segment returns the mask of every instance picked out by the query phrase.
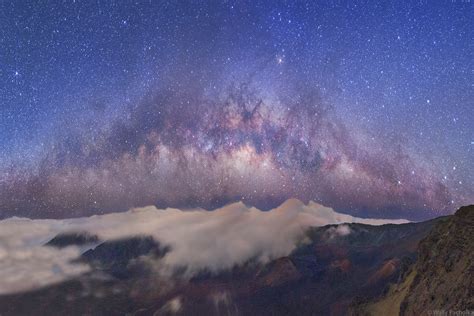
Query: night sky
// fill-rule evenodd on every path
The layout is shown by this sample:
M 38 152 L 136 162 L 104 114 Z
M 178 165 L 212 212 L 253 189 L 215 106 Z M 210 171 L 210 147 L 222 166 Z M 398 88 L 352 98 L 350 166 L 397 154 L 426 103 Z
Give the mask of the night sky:
M 474 99 L 472 82 L 473 4 L 468 1 L 413 1 L 409 4 L 385 1 L 264 2 L 130 1 L 67 1 L 56 2 L 0 1 L 0 216 L 55 217 L 87 216 L 147 205 L 211 209 L 237 200 L 267 210 L 294 196 L 305 202 L 312 200 L 346 213 L 369 217 L 421 219 L 452 213 L 458 206 L 474 202 Z

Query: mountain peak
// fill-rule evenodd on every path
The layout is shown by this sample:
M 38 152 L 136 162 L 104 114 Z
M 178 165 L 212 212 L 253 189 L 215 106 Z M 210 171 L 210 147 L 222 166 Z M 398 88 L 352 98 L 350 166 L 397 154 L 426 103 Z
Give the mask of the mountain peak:
M 295 209 L 300 208 L 305 206 L 305 205 L 301 200 L 294 198 L 290 198 L 281 204 L 278 208 L 281 209 Z
M 455 216 L 458 217 L 463 218 L 470 219 L 474 220 L 474 205 L 469 205 L 467 206 L 463 206 L 456 211 Z

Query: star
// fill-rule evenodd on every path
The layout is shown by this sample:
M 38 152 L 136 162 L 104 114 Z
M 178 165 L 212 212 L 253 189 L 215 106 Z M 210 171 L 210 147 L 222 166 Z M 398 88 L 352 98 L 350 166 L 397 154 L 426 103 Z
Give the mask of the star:
M 2 199 L 0 214 L 68 217 L 127 210 L 145 204 L 175 207 L 204 207 L 210 209 L 245 198 L 249 205 L 270 208 L 293 196 L 306 201 L 317 197 L 329 207 L 370 217 L 374 214 L 417 220 L 453 211 L 459 205 L 472 202 L 473 190 L 472 129 L 468 122 L 474 111 L 465 93 L 471 88 L 468 16 L 448 3 L 433 7 L 399 2 L 389 8 L 370 3 L 342 11 L 336 4 L 307 1 L 295 6 L 282 3 L 249 3 L 244 6 L 226 2 L 208 6 L 191 2 L 86 3 L 80 2 L 38 6 L 12 1 L 3 11 L 5 30 L 1 35 L 3 66 L 9 77 L 0 90 L 0 118 L 0 195 Z

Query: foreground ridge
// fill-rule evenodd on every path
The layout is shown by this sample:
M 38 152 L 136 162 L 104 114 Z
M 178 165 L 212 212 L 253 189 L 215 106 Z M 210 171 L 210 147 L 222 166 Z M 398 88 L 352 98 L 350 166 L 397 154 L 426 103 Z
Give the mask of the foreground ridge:
M 436 311 L 448 312 L 473 311 L 474 309 L 474 204 L 460 208 L 454 215 L 441 219 L 424 239 L 420 243 L 418 249 L 418 260 L 405 275 L 403 281 L 393 286 L 387 294 L 375 302 L 362 305 L 354 309 L 354 314 L 367 315 L 376 315 L 383 311 L 385 314 L 396 315 L 420 315 Z

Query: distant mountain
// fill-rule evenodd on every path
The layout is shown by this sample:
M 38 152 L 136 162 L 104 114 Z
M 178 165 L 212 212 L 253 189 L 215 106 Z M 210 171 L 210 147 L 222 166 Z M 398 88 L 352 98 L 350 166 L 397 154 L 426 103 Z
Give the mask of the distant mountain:
M 428 236 L 421 241 L 418 248 L 418 261 L 406 271 L 402 280 L 391 287 L 390 291 L 375 301 L 359 305 L 354 308 L 354 314 L 367 315 L 380 315 L 382 312 L 387 315 L 417 315 L 437 311 L 451 312 L 462 311 L 474 311 L 474 205 L 460 208 L 453 216 L 440 219 Z
M 140 271 L 138 267 L 133 270 L 133 264 L 134 260 L 138 260 L 141 256 L 148 256 L 155 260 L 164 256 L 169 249 L 161 245 L 150 236 L 137 236 L 132 238 L 109 241 L 103 243 L 94 248 L 87 251 L 81 255 L 81 260 L 87 262 L 96 269 L 107 273 L 116 278 L 129 278 L 135 276 L 134 273 Z
M 80 246 L 97 244 L 99 243 L 99 239 L 96 235 L 92 235 L 86 232 L 69 232 L 67 233 L 61 233 L 56 236 L 48 242 L 46 244 L 47 246 L 51 246 L 59 248 L 63 248 L 69 246 Z

